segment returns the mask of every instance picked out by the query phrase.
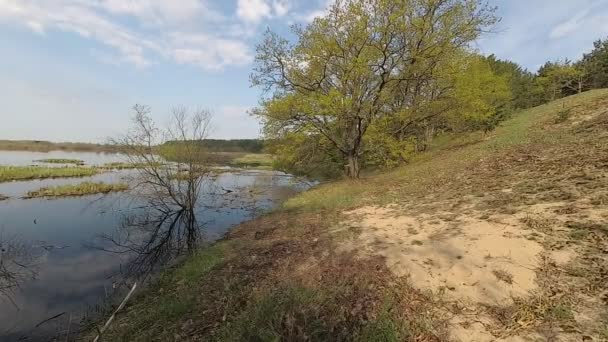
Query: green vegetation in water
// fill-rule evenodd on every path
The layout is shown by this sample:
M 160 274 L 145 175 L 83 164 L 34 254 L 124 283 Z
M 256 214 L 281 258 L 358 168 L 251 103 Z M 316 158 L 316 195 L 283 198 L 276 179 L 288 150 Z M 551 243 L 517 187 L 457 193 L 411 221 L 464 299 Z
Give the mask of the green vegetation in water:
M 105 163 L 101 168 L 104 169 L 112 169 L 116 170 L 131 169 L 138 169 L 148 167 L 157 167 L 163 165 L 160 163 L 151 163 L 147 164 L 141 163 L 137 163 L 117 162 L 113 162 L 109 163 Z
M 93 182 L 83 182 L 78 184 L 60 185 L 58 186 L 44 187 L 37 190 L 28 192 L 26 198 L 55 197 L 81 196 L 93 194 L 104 194 L 112 192 L 126 191 L 129 188 L 127 184 L 121 183 L 108 184 L 101 182 L 97 183 Z
M 38 179 L 73 177 L 85 177 L 97 174 L 99 172 L 96 168 L 82 167 L 52 167 L 30 166 L 0 166 L 0 182 L 14 181 Z
M 48 158 L 50 159 L 46 159 L 34 160 L 34 162 L 46 163 L 57 164 L 67 164 L 84 165 L 84 161 L 79 159 L 72 159 L 52 158 Z

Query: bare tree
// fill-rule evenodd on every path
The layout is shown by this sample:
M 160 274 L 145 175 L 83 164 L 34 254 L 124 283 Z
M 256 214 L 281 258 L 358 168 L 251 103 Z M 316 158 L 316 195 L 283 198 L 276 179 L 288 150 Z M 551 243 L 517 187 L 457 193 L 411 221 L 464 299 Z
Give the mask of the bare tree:
M 128 271 L 132 275 L 144 275 L 154 270 L 155 267 L 186 251 L 193 250 L 200 234 L 200 227 L 196 217 L 196 210 L 203 184 L 210 183 L 208 163 L 208 154 L 203 144 L 211 128 L 211 113 L 207 110 L 202 109 L 190 111 L 184 107 L 177 107 L 172 110 L 167 123 L 160 128 L 152 119 L 150 107 L 143 105 L 134 105 L 133 126 L 128 133 L 112 142 L 125 156 L 127 162 L 136 168 L 131 181 L 132 193 L 145 204 L 143 213 L 126 217 L 119 231 L 113 236 L 102 236 L 103 240 L 109 241 L 113 246 L 109 251 L 134 255 Z
M 203 109 L 190 112 L 184 107 L 177 107 L 172 110 L 168 124 L 164 127 L 157 126 L 151 116 L 151 111 L 149 107 L 144 105 L 134 105 L 134 126 L 126 135 L 113 142 L 126 157 L 128 162 L 134 165 L 138 170 L 134 184 L 139 193 L 148 197 L 152 206 L 163 207 L 175 207 L 179 210 L 189 211 L 194 210 L 201 186 L 209 171 L 206 165 L 207 155 L 202 143 L 209 133 L 211 118 L 211 112 Z

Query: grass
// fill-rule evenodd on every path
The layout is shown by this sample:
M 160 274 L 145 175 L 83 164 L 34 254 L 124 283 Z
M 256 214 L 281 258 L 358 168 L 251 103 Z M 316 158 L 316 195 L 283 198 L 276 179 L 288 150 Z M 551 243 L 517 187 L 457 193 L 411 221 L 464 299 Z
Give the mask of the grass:
M 107 163 L 100 167 L 103 169 L 123 170 L 128 169 L 137 169 L 147 167 L 155 167 L 162 166 L 162 164 L 160 163 L 152 163 L 148 164 L 142 163 L 137 163 L 117 162 L 110 162 L 112 163 Z
M 390 171 L 365 173 L 360 181 L 342 180 L 321 185 L 286 201 L 281 209 L 235 227 L 225 239 L 187 259 L 184 264 L 164 273 L 159 281 L 144 291 L 116 318 L 105 339 L 112 340 L 146 341 L 150 340 L 261 341 L 319 340 L 324 341 L 448 341 L 446 317 L 462 306 L 445 303 L 441 294 L 414 288 L 407 280 L 392 273 L 382 258 L 341 251 L 340 244 L 353 236 L 340 227 L 345 211 L 368 205 L 379 206 L 391 204 L 406 212 L 429 214 L 450 212 L 453 221 L 467 210 L 473 210 L 489 217 L 507 213 L 513 215 L 535 204 L 584 200 L 584 194 L 603 193 L 606 187 L 605 178 L 581 176 L 581 169 L 598 165 L 595 174 L 603 172 L 598 161 L 608 159 L 603 126 L 596 124 L 582 130 L 567 123 L 594 111 L 601 110 L 608 104 L 608 89 L 585 93 L 516 114 L 490 134 L 445 135 L 434 141 L 429 152 L 415 156 L 407 165 Z M 527 298 L 515 298 L 512 305 L 485 308 L 498 325 L 492 332 L 496 338 L 548 324 L 577 324 L 572 318 L 577 311 L 576 303 L 568 296 L 583 292 L 594 297 L 606 290 L 605 270 L 608 265 L 580 264 L 586 276 L 578 285 L 554 280 L 543 282 L 539 293 Z M 538 235 L 539 244 L 549 235 L 565 230 L 557 217 L 526 216 L 521 223 Z M 580 239 L 587 244 L 606 235 L 604 225 L 577 221 L 566 228 L 588 232 Z M 491 273 L 503 283 L 515 283 L 512 274 L 496 269 Z M 571 111 L 567 122 L 555 124 L 555 115 L 565 107 Z M 602 262 L 597 256 L 603 249 L 590 247 L 591 256 L 581 262 Z M 558 275 L 565 272 L 544 268 L 537 271 Z M 579 194 L 568 189 L 574 183 Z M 572 285 L 576 287 L 571 291 L 563 290 Z M 567 231 L 559 239 L 567 239 Z
M 17 181 L 37 179 L 73 177 L 82 177 L 91 176 L 97 174 L 98 170 L 94 168 L 84 167 L 53 167 L 31 166 L 0 166 L 0 182 Z
M 28 192 L 26 198 L 57 197 L 81 196 L 95 194 L 104 194 L 112 192 L 126 191 L 129 188 L 127 184 L 121 183 L 108 184 L 101 182 L 96 183 L 94 182 L 83 182 L 78 184 L 60 185 L 58 186 L 44 187 L 37 190 Z
M 272 169 L 273 159 L 272 155 L 268 154 L 247 154 L 234 158 L 230 163 L 230 165 L 238 167 L 252 168 L 259 169 Z
M 46 163 L 57 164 L 67 164 L 84 165 L 84 161 L 79 159 L 70 159 L 54 158 L 50 158 L 48 159 L 34 160 L 34 162 Z

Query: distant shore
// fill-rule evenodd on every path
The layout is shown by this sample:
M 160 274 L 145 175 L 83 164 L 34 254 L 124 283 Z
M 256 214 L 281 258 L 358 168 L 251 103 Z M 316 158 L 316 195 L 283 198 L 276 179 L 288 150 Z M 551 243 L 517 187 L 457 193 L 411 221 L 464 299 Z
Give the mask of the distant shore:
M 0 140 L 0 151 L 24 151 L 39 152 L 62 151 L 85 152 L 116 153 L 119 150 L 114 146 L 107 144 L 80 143 L 76 142 L 63 142 L 59 143 L 47 141 L 31 140 Z

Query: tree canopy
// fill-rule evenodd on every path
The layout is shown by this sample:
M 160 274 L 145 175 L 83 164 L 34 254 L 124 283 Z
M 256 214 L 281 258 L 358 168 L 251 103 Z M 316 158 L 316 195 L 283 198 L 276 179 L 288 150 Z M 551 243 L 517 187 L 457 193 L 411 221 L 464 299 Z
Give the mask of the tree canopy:
M 495 22 L 493 10 L 476 0 L 345 0 L 334 2 L 327 15 L 316 19 L 305 28 L 293 27 L 297 40 L 293 43 L 269 30 L 263 42 L 257 47 L 256 66 L 251 78 L 253 85 L 261 87 L 271 95 L 253 112 L 264 120 L 266 135 L 279 138 L 294 132 L 307 135 L 320 135 L 336 149 L 345 160 L 345 170 L 348 176 L 358 178 L 365 134 L 377 120 L 394 115 L 407 116 L 412 122 L 426 115 L 415 110 L 443 96 L 450 86 L 440 81 L 440 70 L 445 62 L 478 37 L 482 30 Z
M 595 42 L 594 49 L 579 61 L 547 62 L 534 74 L 514 62 L 500 59 L 493 55 L 482 56 L 470 46 L 496 22 L 495 9 L 480 0 L 336 0 L 326 14 L 304 27 L 293 26 L 294 39 L 288 39 L 268 30 L 258 47 L 250 83 L 263 89 L 265 95 L 253 113 L 261 119 L 270 150 L 277 155 L 277 167 L 293 173 L 318 174 L 334 177 L 341 173 L 356 179 L 362 167 L 391 167 L 407 161 L 412 154 L 426 150 L 433 138 L 440 133 L 476 130 L 490 131 L 513 112 L 595 88 L 608 86 L 608 40 Z

